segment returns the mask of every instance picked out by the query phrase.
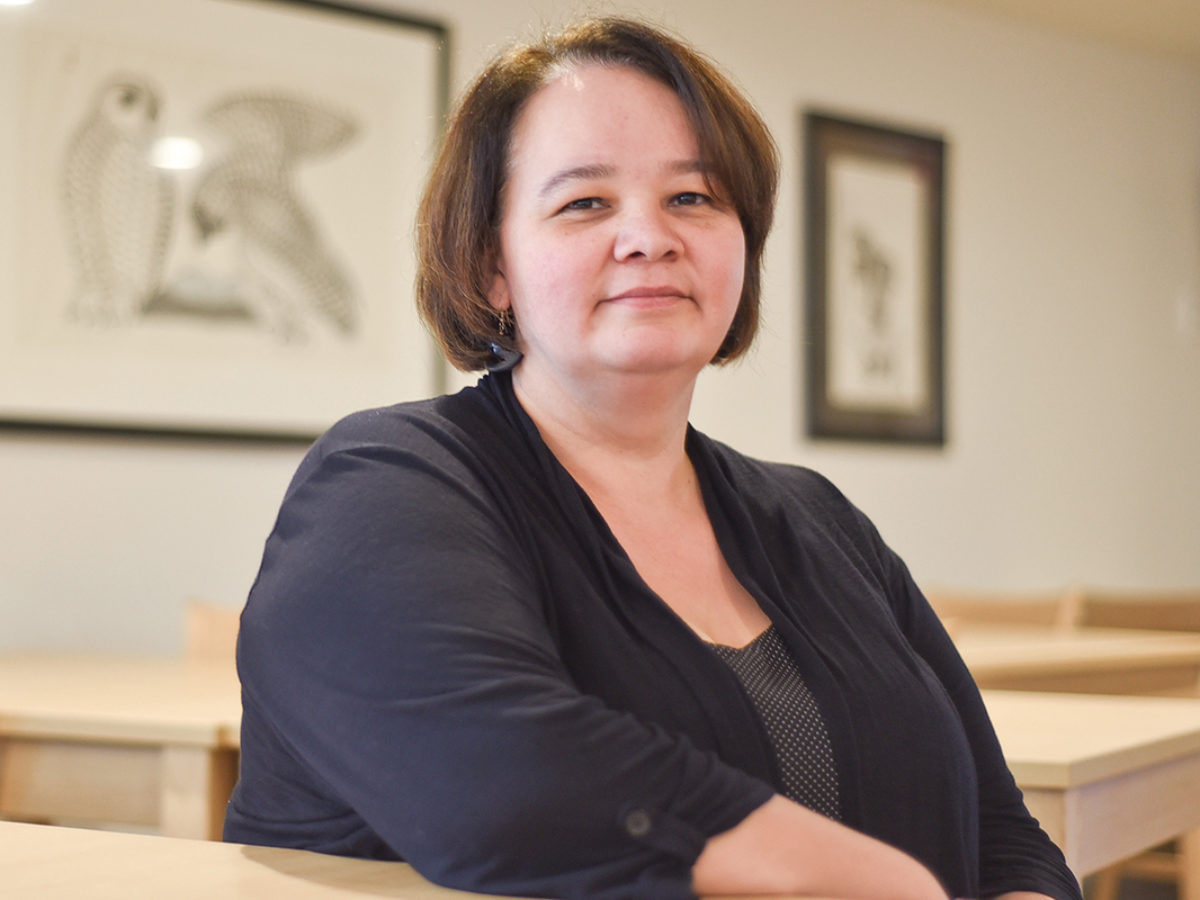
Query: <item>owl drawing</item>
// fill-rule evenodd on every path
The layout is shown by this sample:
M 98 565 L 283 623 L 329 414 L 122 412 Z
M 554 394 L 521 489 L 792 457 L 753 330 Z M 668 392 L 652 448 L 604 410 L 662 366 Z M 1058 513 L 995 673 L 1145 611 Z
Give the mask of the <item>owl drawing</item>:
M 206 110 L 206 122 L 227 141 L 227 150 L 204 174 L 195 188 L 189 216 L 203 242 L 223 237 L 235 241 L 242 290 L 257 319 L 282 340 L 304 339 L 317 322 L 343 337 L 356 329 L 355 292 L 346 271 L 326 241 L 297 181 L 297 172 L 302 163 L 332 154 L 353 138 L 357 128 L 347 116 L 306 99 L 277 93 L 242 93 L 225 98 Z
M 151 151 L 159 129 L 160 99 L 152 85 L 139 75 L 114 75 L 100 87 L 82 121 L 69 140 L 63 162 L 62 183 L 66 230 L 78 281 L 69 309 L 78 321 L 99 324 L 125 324 L 139 316 L 160 285 L 171 232 L 174 191 L 170 175 L 152 166 Z

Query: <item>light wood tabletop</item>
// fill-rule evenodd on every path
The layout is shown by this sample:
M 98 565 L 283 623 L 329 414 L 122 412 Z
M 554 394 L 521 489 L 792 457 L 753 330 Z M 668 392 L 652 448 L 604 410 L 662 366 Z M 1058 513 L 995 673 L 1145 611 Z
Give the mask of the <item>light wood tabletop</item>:
M 403 863 L 351 859 L 304 851 L 91 830 L 0 822 L 0 866 L 3 896 L 57 900 L 261 900 L 280 897 L 289 900 L 353 900 L 357 898 L 402 898 L 406 900 L 448 900 L 490 897 L 435 886 Z M 711 897 L 707 900 L 748 900 L 752 898 Z M 821 900 L 796 897 L 791 900 Z
M 57 821 L 97 821 L 149 826 L 175 837 L 216 837 L 236 773 L 240 705 L 238 685 L 231 664 L 200 664 L 177 660 L 0 655 L 0 816 Z M 1013 773 L 1045 827 L 1064 849 L 1076 873 L 1080 876 L 1146 847 L 1200 825 L 1200 723 L 1200 701 L 1131 697 L 1060 696 L 984 691 Z M 1093 667 L 1098 646 L 1115 647 L 1106 637 L 1081 656 Z M 1058 659 L 1079 658 L 1078 650 L 1067 650 Z M 1080 647 L 1069 641 L 1057 646 Z
M 136 900 L 140 898 L 171 898 L 175 900 L 262 900 L 267 897 L 294 900 L 337 900 L 352 898 L 404 898 L 408 900 L 442 900 L 481 896 L 437 887 L 404 864 L 346 858 L 302 851 L 93 830 L 0 822 L 0 866 L 5 896 L 58 900 Z
M 239 736 L 240 690 L 233 662 L 190 661 L 171 657 L 127 657 L 100 655 L 28 653 L 0 655 L 0 725 L 7 734 L 24 733 L 46 736 L 80 737 L 117 742 L 175 742 L 184 744 L 236 746 Z
M 1196 866 L 1197 829 L 1200 824 L 1200 699 L 986 691 L 983 696 L 1008 763 L 1032 813 L 1063 850 L 1073 871 L 1081 877 L 1176 836 L 1184 842 L 1184 866 Z
M 1127 629 L 1026 627 L 961 622 L 953 624 L 951 633 L 976 682 L 983 688 L 1092 694 L 1200 697 L 1200 634 Z M 1031 806 L 1068 855 L 1078 874 L 1102 867 L 1092 860 L 1122 860 L 1121 846 L 1129 847 L 1129 854 L 1154 845 L 1144 837 L 1148 832 L 1180 828 L 1180 852 L 1173 862 L 1181 900 L 1200 900 L 1200 835 L 1178 824 L 1192 812 L 1179 809 L 1179 796 L 1172 788 L 1190 771 L 1192 780 L 1185 788 L 1195 784 L 1193 760 L 1186 757 L 1169 766 L 1164 764 L 1138 773 L 1138 778 L 1100 780 L 1085 789 L 1067 789 L 1027 784 L 1022 780 L 1034 773 L 1009 759 Z M 1116 730 L 1105 737 L 1089 731 L 1090 739 L 1143 742 L 1159 751 L 1176 739 L 1155 735 L 1138 719 L 1117 711 L 1118 702 L 1105 702 L 1099 726 L 1106 721 Z M 1053 714 L 1044 724 L 1041 739 L 1053 739 L 1070 732 L 1062 719 Z M 1075 778 L 1107 762 L 1103 754 L 1076 759 L 1073 771 Z M 1101 817 L 1093 808 L 1096 804 L 1108 812 L 1123 805 L 1131 814 Z M 1010 723 L 998 722 L 997 729 L 1003 739 Z M 1156 807 L 1150 796 L 1164 794 L 1162 806 Z M 1110 872 L 1107 882 L 1111 890 L 1115 885 Z

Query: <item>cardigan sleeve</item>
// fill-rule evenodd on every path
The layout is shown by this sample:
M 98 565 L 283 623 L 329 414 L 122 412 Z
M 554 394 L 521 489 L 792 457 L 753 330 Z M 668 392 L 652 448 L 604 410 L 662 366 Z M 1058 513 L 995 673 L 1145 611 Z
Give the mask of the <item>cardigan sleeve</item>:
M 936 675 L 953 702 L 966 733 L 974 757 L 979 794 L 980 897 L 992 898 L 1009 891 L 1037 891 L 1062 900 L 1081 900 L 1080 887 L 1060 851 L 1026 809 L 1021 792 L 1009 770 L 979 690 L 947 632 L 913 580 L 905 564 L 886 547 L 868 523 L 887 575 L 887 587 L 899 622 L 911 646 Z
M 535 561 L 525 554 L 494 494 L 463 454 L 419 430 L 408 446 L 360 440 L 317 446 L 290 486 L 244 614 L 237 658 L 245 697 L 242 777 L 230 808 L 229 839 L 355 853 L 347 833 L 365 827 L 432 881 L 464 889 L 573 898 L 691 897 L 690 868 L 708 836 L 731 828 L 769 797 L 772 789 L 672 733 L 607 706 L 574 686 L 555 646 L 538 593 Z M 295 775 L 276 777 L 285 760 Z

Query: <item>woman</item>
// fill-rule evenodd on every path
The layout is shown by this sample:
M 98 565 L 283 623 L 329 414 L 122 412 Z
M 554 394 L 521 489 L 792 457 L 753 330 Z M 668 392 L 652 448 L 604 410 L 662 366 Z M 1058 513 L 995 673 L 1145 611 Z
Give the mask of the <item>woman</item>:
M 812 471 L 750 460 L 688 428 L 688 409 L 698 372 L 746 352 L 756 327 L 761 256 L 773 209 L 777 162 L 769 134 L 753 109 L 713 66 L 669 36 L 636 22 L 599 19 L 497 58 L 468 91 L 450 125 L 421 208 L 419 303 L 452 363 L 493 371 L 459 395 L 357 414 L 340 423 L 311 450 L 289 489 L 243 618 L 238 657 L 244 692 L 242 776 L 228 810 L 227 839 L 409 861 L 432 880 L 469 890 L 576 898 L 681 898 L 707 892 L 930 900 L 971 896 L 1079 900 L 1078 888 L 1058 852 L 1025 811 L 968 672 L 904 568 L 857 509 Z

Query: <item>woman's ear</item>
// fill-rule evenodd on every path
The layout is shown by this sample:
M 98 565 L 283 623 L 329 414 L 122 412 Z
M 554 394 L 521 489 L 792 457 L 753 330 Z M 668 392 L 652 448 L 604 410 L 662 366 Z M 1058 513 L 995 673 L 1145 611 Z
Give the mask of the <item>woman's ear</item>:
M 498 265 L 493 267 L 492 280 L 487 293 L 487 299 L 490 305 L 497 311 L 511 309 L 511 297 L 507 279 Z

